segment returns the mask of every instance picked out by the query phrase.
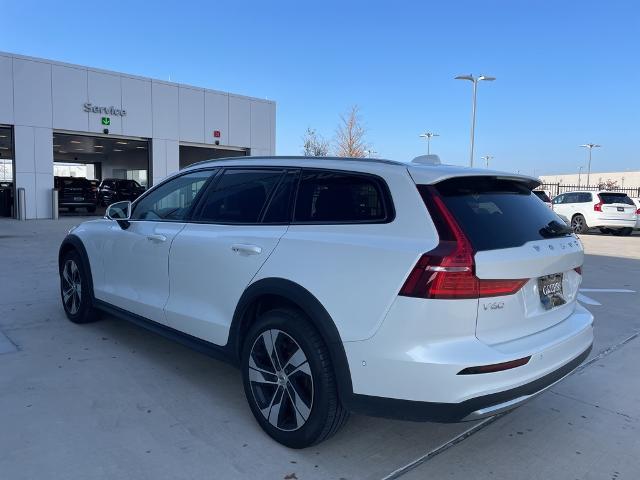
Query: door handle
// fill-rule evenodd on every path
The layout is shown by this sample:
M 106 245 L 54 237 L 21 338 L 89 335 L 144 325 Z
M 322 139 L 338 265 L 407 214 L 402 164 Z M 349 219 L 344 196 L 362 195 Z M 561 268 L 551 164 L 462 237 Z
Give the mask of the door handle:
M 167 237 L 163 235 L 159 234 L 151 234 L 146 236 L 147 240 L 150 241 L 157 243 L 165 242 L 167 239 Z
M 262 248 L 256 245 L 242 244 L 235 244 L 230 247 L 232 251 L 241 255 L 256 255 L 262 253 Z

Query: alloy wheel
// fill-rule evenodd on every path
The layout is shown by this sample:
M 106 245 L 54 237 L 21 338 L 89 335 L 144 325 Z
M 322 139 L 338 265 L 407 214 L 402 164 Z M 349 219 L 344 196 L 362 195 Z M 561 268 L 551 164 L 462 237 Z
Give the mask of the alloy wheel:
M 574 233 L 580 233 L 583 231 L 584 227 L 584 220 L 582 217 L 576 216 L 572 221 L 572 226 Z
M 82 288 L 80 272 L 76 263 L 74 260 L 69 259 L 65 262 L 62 274 L 62 281 L 63 285 L 62 290 L 63 300 L 65 307 L 70 314 L 73 315 L 77 314 L 80 308 L 82 296 Z
M 297 342 L 288 334 L 278 329 L 269 329 L 261 333 L 254 341 L 249 356 L 249 381 L 251 390 L 256 403 L 264 418 L 273 426 L 283 431 L 293 431 L 302 427 L 308 421 L 313 405 L 314 390 L 313 377 L 308 360 L 304 352 Z

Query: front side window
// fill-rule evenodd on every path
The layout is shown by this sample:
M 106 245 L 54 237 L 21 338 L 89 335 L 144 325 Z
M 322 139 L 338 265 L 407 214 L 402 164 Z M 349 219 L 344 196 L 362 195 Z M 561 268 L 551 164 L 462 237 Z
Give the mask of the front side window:
M 381 181 L 371 176 L 344 172 L 307 170 L 303 172 L 296 201 L 295 222 L 302 223 L 378 223 L 389 221 L 390 217 Z
M 214 174 L 216 170 L 203 170 L 183 175 L 164 183 L 137 202 L 134 207 L 131 218 L 133 220 L 168 221 L 180 221 L 185 218 L 199 192 L 209 178 Z
M 196 220 L 206 222 L 228 224 L 245 224 L 258 223 L 262 212 L 275 187 L 279 183 L 284 171 L 279 169 L 227 169 L 217 183 L 207 191 L 195 215 Z
M 559 195 L 555 197 L 552 202 L 554 204 L 562 204 L 564 201 L 564 195 Z

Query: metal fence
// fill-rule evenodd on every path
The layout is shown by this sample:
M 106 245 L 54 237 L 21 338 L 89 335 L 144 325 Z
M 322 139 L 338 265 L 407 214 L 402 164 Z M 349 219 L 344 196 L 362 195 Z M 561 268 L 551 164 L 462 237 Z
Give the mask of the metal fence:
M 606 190 L 614 192 L 626 193 L 630 197 L 640 197 L 640 187 L 612 187 L 608 188 L 604 185 L 592 185 L 588 186 L 584 185 L 574 185 L 559 183 L 543 183 L 536 189 L 543 190 L 547 190 L 551 192 L 551 196 L 554 197 L 562 193 L 570 191 L 591 191 Z

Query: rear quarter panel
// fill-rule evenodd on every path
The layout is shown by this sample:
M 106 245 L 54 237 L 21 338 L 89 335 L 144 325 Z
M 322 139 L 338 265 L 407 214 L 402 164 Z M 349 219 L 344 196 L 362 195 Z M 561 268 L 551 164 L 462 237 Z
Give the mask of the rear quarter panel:
M 381 165 L 367 165 L 365 172 L 379 175 L 387 182 L 395 207 L 395 218 L 391 223 L 382 224 L 320 225 L 291 225 L 272 254 L 255 277 L 254 281 L 266 278 L 285 278 L 302 286 L 317 298 L 333 319 L 343 341 L 355 341 L 367 339 L 374 335 L 396 297 L 405 279 L 422 253 L 429 251 L 437 245 L 436 232 L 414 183 L 406 169 Z M 352 167 L 348 171 L 358 171 Z

